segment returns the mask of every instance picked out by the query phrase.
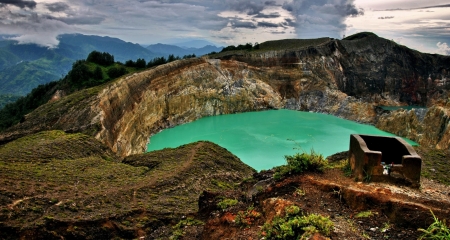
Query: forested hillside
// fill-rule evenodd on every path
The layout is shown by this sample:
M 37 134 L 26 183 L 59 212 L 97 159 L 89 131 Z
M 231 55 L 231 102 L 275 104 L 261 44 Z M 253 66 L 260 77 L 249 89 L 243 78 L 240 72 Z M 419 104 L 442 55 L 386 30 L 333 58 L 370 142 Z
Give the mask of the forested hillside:
M 91 51 L 107 52 L 115 56 L 115 60 L 124 62 L 130 59 L 136 59 L 140 58 L 149 61 L 159 56 L 139 45 L 127 42 L 115 38 L 95 36 L 90 36 L 79 34 L 67 34 L 59 36 L 59 45 L 54 48 L 45 47 L 34 44 L 18 44 L 18 42 L 11 40 L 0 40 L 0 108 L 8 98 L 2 96 L 6 94 L 17 96 L 23 96 L 27 94 L 34 88 L 42 84 L 57 80 L 66 75 L 71 69 L 72 65 L 76 60 L 85 58 Z
M 115 57 L 108 53 L 104 52 L 92 51 L 85 60 L 77 60 L 72 64 L 72 68 L 66 76 L 57 81 L 54 81 L 39 85 L 24 97 L 19 97 L 8 95 L 0 95 L 0 102 L 4 97 L 8 100 L 16 100 L 15 102 L 7 104 L 0 111 L 0 131 L 1 131 L 23 120 L 24 116 L 43 104 L 51 100 L 52 97 L 61 97 L 80 90 L 100 85 L 126 74 L 142 70 L 142 69 L 149 68 L 180 59 L 172 55 L 167 59 L 163 57 L 158 57 L 147 62 L 145 59 L 139 58 L 136 60 L 128 60 L 124 63 L 115 61 Z M 188 55 L 183 58 L 188 58 L 193 56 Z

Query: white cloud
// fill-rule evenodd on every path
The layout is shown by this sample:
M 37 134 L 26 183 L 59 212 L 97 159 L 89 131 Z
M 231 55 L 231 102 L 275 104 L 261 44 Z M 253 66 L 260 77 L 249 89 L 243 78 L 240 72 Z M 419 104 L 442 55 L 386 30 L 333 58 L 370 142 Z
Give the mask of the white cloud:
M 438 48 L 438 53 L 444 55 L 450 55 L 450 48 L 447 44 L 447 43 L 444 42 L 444 43 L 439 42 L 436 44 Z

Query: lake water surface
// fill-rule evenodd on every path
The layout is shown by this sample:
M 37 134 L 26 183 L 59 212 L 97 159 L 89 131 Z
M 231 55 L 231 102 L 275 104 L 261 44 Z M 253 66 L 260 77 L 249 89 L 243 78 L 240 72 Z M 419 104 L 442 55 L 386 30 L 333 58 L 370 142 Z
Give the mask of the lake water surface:
M 282 109 L 257 112 L 253 112 L 207 117 L 189 123 L 165 130 L 151 137 L 150 142 L 147 147 L 147 151 L 159 150 L 168 147 L 173 148 L 185 144 L 201 140 L 207 140 L 215 143 L 227 149 L 238 157 L 244 162 L 258 171 L 285 164 L 284 155 L 290 155 L 303 151 L 310 152 L 311 149 L 326 156 L 342 151 L 348 151 L 350 135 L 354 133 L 389 136 L 395 135 L 379 130 L 373 126 L 361 124 L 324 114 L 295 111 Z M 412 141 L 407 140 L 411 144 L 416 144 Z

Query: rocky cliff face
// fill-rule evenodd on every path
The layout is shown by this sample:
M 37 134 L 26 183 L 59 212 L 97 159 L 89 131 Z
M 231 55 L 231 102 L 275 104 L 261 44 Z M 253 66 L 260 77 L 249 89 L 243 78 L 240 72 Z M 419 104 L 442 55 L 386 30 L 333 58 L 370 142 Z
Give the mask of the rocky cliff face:
M 22 123 L 9 129 L 0 135 L 0 142 L 6 142 L 27 134 L 50 129 L 60 129 L 69 132 L 81 132 L 94 136 L 121 156 L 144 152 L 149 136 L 163 129 L 192 121 L 205 116 L 281 108 L 328 113 L 344 118 L 365 123 L 375 124 L 382 129 L 416 140 L 445 147 L 450 145 L 446 141 L 446 122 L 437 111 L 446 112 L 447 107 L 427 113 L 423 119 L 416 120 L 416 113 L 385 115 L 379 117 L 376 105 L 432 104 L 444 100 L 438 87 L 449 77 L 450 57 L 419 53 L 373 35 L 365 35 L 345 40 L 321 39 L 315 42 L 302 40 L 288 40 L 277 43 L 278 48 L 246 52 L 221 53 L 212 59 L 194 59 L 177 61 L 118 79 L 111 83 L 82 91 L 42 106 L 27 116 Z M 434 136 L 424 126 L 433 121 L 439 122 L 444 129 Z M 285 42 L 298 47 L 283 48 Z

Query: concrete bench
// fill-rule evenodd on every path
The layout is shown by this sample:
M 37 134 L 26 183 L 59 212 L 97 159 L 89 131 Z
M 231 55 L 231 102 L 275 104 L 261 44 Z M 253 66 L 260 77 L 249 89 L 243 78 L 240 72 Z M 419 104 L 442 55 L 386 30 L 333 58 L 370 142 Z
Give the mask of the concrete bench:
M 368 135 L 352 134 L 350 138 L 349 163 L 357 181 L 391 182 L 402 183 L 418 188 L 420 184 L 421 165 L 422 161 L 420 156 L 416 153 L 412 146 L 401 138 L 397 137 L 389 137 Z M 390 168 L 387 174 L 385 168 Z

